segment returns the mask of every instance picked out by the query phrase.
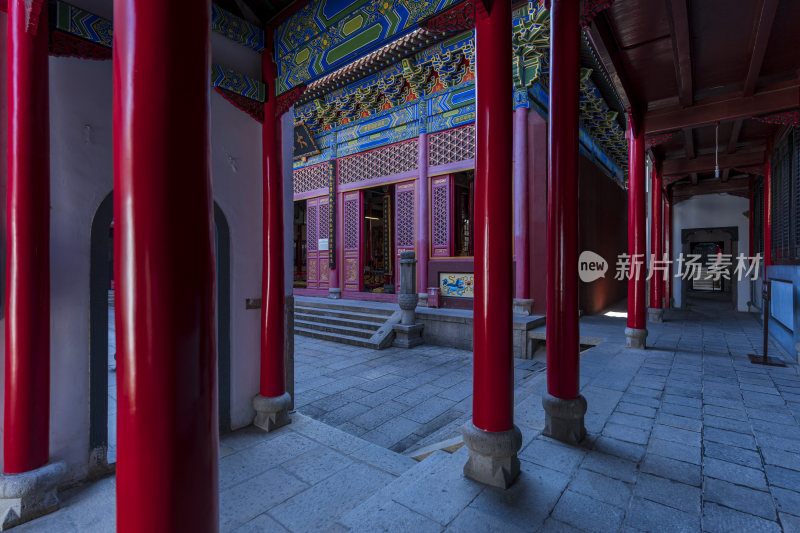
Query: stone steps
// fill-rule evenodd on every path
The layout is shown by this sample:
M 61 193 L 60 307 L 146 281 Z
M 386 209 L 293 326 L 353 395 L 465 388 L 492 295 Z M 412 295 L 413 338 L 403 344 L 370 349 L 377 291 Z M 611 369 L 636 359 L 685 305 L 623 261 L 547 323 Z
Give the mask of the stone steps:
M 399 310 L 395 304 L 388 304 L 369 302 L 337 301 L 323 298 L 296 297 L 295 308 L 294 333 L 300 335 L 345 344 L 374 349 L 382 349 L 390 346 L 394 337 L 391 324 L 399 321 Z
M 430 493 L 434 486 L 443 484 L 450 485 L 460 492 L 461 486 L 471 484 L 463 477 L 462 470 L 467 458 L 467 449 L 463 447 L 452 454 L 439 450 L 435 451 L 417 464 L 340 518 L 339 523 L 352 532 L 391 531 L 424 531 L 443 530 L 453 517 L 438 512 L 437 500 L 448 497 L 439 493 L 440 489 L 434 489 L 438 494 Z

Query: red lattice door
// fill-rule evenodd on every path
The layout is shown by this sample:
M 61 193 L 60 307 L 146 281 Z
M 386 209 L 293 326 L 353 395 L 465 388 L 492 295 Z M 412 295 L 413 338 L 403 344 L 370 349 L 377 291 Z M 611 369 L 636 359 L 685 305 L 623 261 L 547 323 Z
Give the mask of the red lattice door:
M 395 276 L 397 291 L 399 293 L 401 269 L 399 267 L 399 256 L 402 251 L 415 251 L 415 218 L 416 214 L 415 209 L 416 204 L 415 195 L 415 181 L 411 181 L 397 184 L 395 191 Z
M 364 241 L 364 227 L 363 218 L 364 204 L 362 190 L 343 194 L 343 237 L 342 241 L 343 257 L 343 290 L 356 292 L 361 291 L 363 286 L 364 256 L 362 245 Z
M 434 177 L 431 182 L 431 257 L 453 257 L 452 225 L 453 221 L 453 185 L 454 181 L 451 175 Z
M 329 239 L 329 205 L 327 196 L 307 200 L 307 289 L 329 289 L 330 274 L 328 245 Z

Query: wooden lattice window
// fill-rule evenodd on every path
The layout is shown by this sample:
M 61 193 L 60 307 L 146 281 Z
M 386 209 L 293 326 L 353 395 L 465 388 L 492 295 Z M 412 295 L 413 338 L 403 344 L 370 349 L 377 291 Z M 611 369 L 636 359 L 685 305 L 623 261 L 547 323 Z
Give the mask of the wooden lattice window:
M 772 159 L 772 216 L 771 220 L 772 228 L 772 259 L 778 263 L 796 261 L 800 256 L 800 224 L 797 219 L 800 214 L 800 153 L 800 144 L 796 138 L 796 132 L 790 131 L 775 149 Z

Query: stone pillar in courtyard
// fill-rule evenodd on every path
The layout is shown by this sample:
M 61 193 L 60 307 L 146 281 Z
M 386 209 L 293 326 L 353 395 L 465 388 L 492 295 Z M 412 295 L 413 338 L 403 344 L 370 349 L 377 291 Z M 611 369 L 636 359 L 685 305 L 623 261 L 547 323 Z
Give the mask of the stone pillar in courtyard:
M 417 292 L 416 271 L 417 260 L 413 251 L 402 251 L 400 255 L 400 293 L 398 297 L 398 302 L 402 312 L 401 323 L 392 326 L 396 336 L 393 345 L 398 347 L 409 348 L 422 344 L 423 340 L 421 335 L 423 327 L 422 323 L 415 323 L 415 309 L 418 303 L 419 297 Z
M 291 422 L 288 415 L 292 400 L 286 388 L 285 357 L 285 292 L 283 222 L 283 189 L 281 128 L 275 81 L 277 77 L 273 54 L 272 32 L 268 30 L 266 47 L 262 54 L 262 75 L 267 87 L 268 94 L 264 105 L 265 109 L 262 134 L 263 174 L 263 252 L 261 327 L 261 352 L 260 393 L 252 400 L 256 413 L 254 425 L 266 431 L 271 431 Z
M 462 427 L 464 441 L 469 450 L 469 458 L 464 467 L 465 476 L 481 483 L 503 488 L 511 486 L 519 474 L 520 466 L 517 454 L 522 442 L 521 431 L 514 425 L 512 316 L 513 284 L 512 241 L 509 237 L 513 234 L 512 178 L 512 140 L 511 3 L 502 1 L 475 2 L 477 83 L 476 88 L 475 252 L 473 395 L 473 419 Z
M 628 129 L 627 133 L 629 149 L 628 216 L 628 252 L 630 263 L 628 284 L 627 309 L 626 348 L 645 349 L 648 332 L 646 328 L 646 278 L 644 270 L 646 249 L 646 213 L 645 190 L 646 171 L 645 158 L 645 135 L 636 110 L 628 110 Z
M 547 390 L 541 399 L 545 413 L 544 435 L 569 443 L 579 443 L 585 436 L 584 416 L 587 408 L 586 400 L 579 392 L 579 365 L 578 265 L 579 249 L 578 227 L 579 85 L 580 49 L 579 3 L 572 0 L 553 0 L 551 6 L 551 58 L 550 81 L 547 256 L 547 313 L 546 330 Z
M 116 524 L 119 533 L 182 531 L 214 533 L 219 530 L 218 438 L 214 231 L 210 166 L 210 0 L 114 0 L 114 193 L 118 419 L 118 442 Z

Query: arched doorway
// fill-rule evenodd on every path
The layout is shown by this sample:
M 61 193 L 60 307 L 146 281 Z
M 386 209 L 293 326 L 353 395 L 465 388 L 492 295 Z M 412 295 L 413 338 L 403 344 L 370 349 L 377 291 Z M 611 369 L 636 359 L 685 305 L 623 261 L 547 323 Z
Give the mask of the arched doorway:
M 115 340 L 113 332 L 114 300 L 112 287 L 113 267 L 113 193 L 109 193 L 100 205 L 92 221 L 90 260 L 90 467 L 101 468 L 116 461 L 116 445 L 115 430 L 116 410 L 114 354 Z M 215 202 L 214 209 L 216 265 L 217 279 L 217 316 L 219 419 L 220 432 L 230 431 L 230 232 L 227 220 L 219 206 Z

